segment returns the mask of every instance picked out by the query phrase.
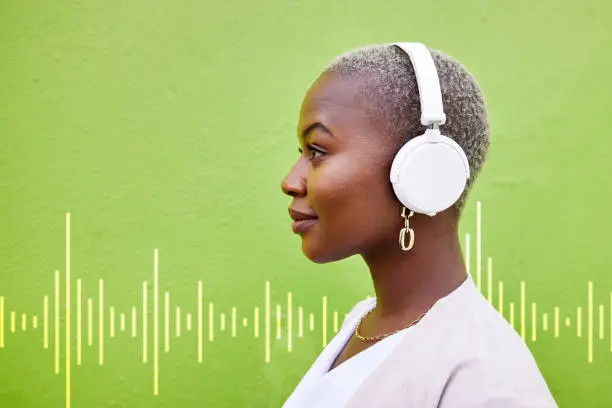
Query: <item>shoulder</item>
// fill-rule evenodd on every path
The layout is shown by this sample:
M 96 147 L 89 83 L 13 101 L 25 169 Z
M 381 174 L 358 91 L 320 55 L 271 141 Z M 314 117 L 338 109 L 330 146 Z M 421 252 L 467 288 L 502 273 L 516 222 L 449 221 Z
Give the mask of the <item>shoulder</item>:
M 458 406 L 468 406 L 478 408 L 508 408 L 557 407 L 546 383 L 530 350 L 520 335 L 493 307 L 485 298 L 474 300 L 469 308 L 470 316 L 460 319 L 462 324 L 454 326 L 457 335 L 450 345 L 455 352 L 456 362 L 446 384 L 443 394 L 443 403 L 440 407 L 448 408 Z M 460 400 L 461 404 L 455 405 Z
M 476 361 L 465 363 L 452 374 L 445 386 L 438 405 L 441 408 L 457 408 L 461 407 L 484 408 L 558 408 L 556 402 L 543 378 L 530 369 L 512 372 L 503 372 L 503 367 L 495 368 L 488 364 Z
M 531 403 L 525 403 L 517 398 L 509 397 L 486 397 L 488 398 L 483 398 L 479 401 L 474 403 L 474 405 L 470 405 L 471 408 L 539 408 L 558 407 L 554 402 L 539 404 L 535 405 Z

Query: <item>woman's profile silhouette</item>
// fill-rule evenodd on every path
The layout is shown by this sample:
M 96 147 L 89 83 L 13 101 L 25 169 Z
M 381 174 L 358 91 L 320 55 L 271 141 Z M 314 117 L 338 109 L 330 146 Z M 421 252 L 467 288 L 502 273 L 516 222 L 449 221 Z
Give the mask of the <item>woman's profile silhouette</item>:
M 462 64 L 445 54 L 414 43 L 370 45 L 341 54 L 328 65 L 306 93 L 300 111 L 298 127 L 299 158 L 282 182 L 282 191 L 293 199 L 289 209 L 293 230 L 301 239 L 302 252 L 314 263 L 335 262 L 359 254 L 369 268 L 376 296 L 357 303 L 348 315 L 338 333 L 325 348 L 285 403 L 283 408 L 360 407 L 450 408 L 455 407 L 557 407 L 537 364 L 523 340 L 481 294 L 466 271 L 458 233 L 459 220 L 468 195 L 483 167 L 490 143 L 490 126 L 484 97 L 478 83 Z

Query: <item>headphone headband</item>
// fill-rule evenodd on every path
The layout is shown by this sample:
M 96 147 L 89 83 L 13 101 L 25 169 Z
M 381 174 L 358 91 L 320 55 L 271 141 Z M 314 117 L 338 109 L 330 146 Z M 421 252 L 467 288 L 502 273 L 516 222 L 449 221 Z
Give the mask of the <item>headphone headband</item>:
M 442 95 L 437 71 L 432 57 L 427 47 L 421 43 L 416 43 L 403 42 L 391 44 L 398 47 L 408 54 L 414 69 L 420 97 L 421 111 L 421 125 L 438 127 L 446 122 L 446 116 L 443 108 Z
M 441 134 L 438 126 L 446 124 L 446 116 L 444 112 L 441 89 L 436 66 L 430 51 L 423 43 L 390 43 L 407 53 L 414 70 L 417 82 L 421 111 L 421 123 L 428 128 L 423 134 L 412 138 L 404 144 L 396 154 L 390 169 L 390 178 L 395 195 L 404 206 L 412 211 L 432 216 L 456 203 L 464 191 L 469 175 L 469 163 L 466 155 L 459 144 L 450 137 Z

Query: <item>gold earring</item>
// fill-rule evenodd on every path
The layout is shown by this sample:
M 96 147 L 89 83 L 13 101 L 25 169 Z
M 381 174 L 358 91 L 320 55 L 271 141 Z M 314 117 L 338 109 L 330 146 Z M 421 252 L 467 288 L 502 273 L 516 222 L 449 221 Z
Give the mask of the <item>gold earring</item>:
M 399 243 L 402 250 L 407 251 L 413 248 L 414 244 L 415 236 L 414 231 L 411 227 L 410 229 L 409 218 L 414 215 L 412 210 L 407 216 L 406 213 L 406 207 L 402 207 L 401 217 L 405 219 L 405 226 L 401 230 L 399 236 Z M 407 232 L 409 235 L 409 241 L 407 246 L 406 244 L 406 236 Z

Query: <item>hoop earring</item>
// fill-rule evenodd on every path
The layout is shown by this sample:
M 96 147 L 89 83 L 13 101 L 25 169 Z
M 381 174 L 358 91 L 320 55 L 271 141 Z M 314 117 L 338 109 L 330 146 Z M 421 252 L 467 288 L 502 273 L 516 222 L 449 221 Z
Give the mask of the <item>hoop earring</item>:
M 414 244 L 415 236 L 414 229 L 410 228 L 409 219 L 414 214 L 412 210 L 407 216 L 406 213 L 406 207 L 402 206 L 402 210 L 401 215 L 403 219 L 404 217 L 405 227 L 400 230 L 399 239 L 400 248 L 404 251 L 408 251 L 413 248 Z M 409 240 L 406 246 L 406 234 L 410 235 L 409 236 Z

